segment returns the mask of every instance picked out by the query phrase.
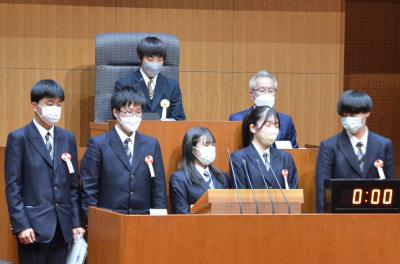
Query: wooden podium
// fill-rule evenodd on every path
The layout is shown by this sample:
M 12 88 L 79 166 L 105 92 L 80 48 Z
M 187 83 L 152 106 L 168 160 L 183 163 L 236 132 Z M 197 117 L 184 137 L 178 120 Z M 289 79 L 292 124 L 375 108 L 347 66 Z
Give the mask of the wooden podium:
M 90 207 L 89 212 L 89 251 L 88 260 L 89 264 L 108 263 L 124 264 L 129 263 L 204 263 L 213 264 L 228 263 L 232 264 L 237 263 L 398 263 L 400 246 L 398 239 L 400 235 L 400 215 L 332 215 L 328 214 L 272 215 L 190 215 L 146 216 L 121 215 L 106 210 Z
M 254 196 L 252 190 L 248 189 L 241 189 L 237 190 L 231 189 L 212 189 L 204 193 L 200 198 L 191 208 L 191 213 L 196 214 L 240 214 L 239 198 L 241 203 L 244 214 L 253 214 L 257 211 L 254 197 L 256 198 L 259 209 L 259 214 L 272 214 L 273 212 L 272 208 L 274 208 L 274 213 L 279 214 L 288 214 L 290 209 L 290 214 L 300 214 L 303 201 L 303 190 L 299 189 L 288 190 L 270 189 L 254 189 Z M 286 197 L 287 203 L 285 200 Z

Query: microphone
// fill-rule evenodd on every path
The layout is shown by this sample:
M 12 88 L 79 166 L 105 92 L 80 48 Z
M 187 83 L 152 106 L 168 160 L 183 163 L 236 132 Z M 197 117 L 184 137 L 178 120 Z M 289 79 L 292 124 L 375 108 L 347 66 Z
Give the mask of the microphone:
M 272 169 L 270 162 L 269 164 L 270 170 L 271 170 L 275 180 L 277 183 L 280 190 L 282 194 L 286 204 L 287 204 L 288 210 L 288 214 L 291 214 L 291 209 L 290 205 L 287 200 L 286 195 L 285 195 L 281 186 L 274 172 L 273 167 Z
M 237 183 L 237 178 L 234 169 L 233 164 L 231 159 L 231 155 L 228 147 L 227 150 L 229 162 L 232 170 L 232 175 L 234 180 L 236 193 L 239 206 L 240 210 L 240 214 L 243 214 L 243 208 L 239 193 Z
M 257 200 L 256 197 L 253 186 L 252 185 L 247 168 L 246 161 L 245 159 L 242 159 L 242 163 L 245 171 L 246 177 L 249 183 L 252 193 L 253 199 L 255 203 L 256 207 L 256 214 L 259 214 L 259 205 Z
M 256 163 L 258 168 L 260 172 L 264 183 L 266 188 L 266 191 L 268 195 L 271 205 L 272 210 L 272 214 L 275 214 L 275 206 L 273 200 L 269 191 L 269 188 L 266 181 L 260 166 L 259 164 L 259 160 L 257 158 Z
M 384 164 L 382 160 L 379 159 L 374 162 L 374 166 L 375 166 L 377 170 L 379 175 L 379 179 L 382 180 L 382 179 L 386 179 L 384 172 L 382 168 L 383 168 Z

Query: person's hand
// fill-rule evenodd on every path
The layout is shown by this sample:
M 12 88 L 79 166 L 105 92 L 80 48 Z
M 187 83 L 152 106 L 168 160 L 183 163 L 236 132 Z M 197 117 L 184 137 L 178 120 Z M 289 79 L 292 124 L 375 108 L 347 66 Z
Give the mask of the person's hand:
M 18 235 L 18 238 L 20 242 L 20 243 L 25 244 L 30 244 L 35 242 L 35 234 L 33 229 L 31 228 L 21 231 Z
M 85 229 L 84 229 L 80 227 L 76 228 L 73 228 L 72 230 L 73 234 L 73 238 L 75 241 L 78 237 L 79 236 L 83 236 L 85 233 L 86 232 Z

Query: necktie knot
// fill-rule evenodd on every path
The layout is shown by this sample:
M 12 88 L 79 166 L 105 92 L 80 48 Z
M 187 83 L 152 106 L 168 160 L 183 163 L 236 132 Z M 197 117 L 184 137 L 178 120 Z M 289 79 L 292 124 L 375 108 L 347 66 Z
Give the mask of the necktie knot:
M 357 148 L 360 149 L 363 147 L 363 144 L 360 140 L 356 145 Z
M 214 189 L 214 185 L 210 174 L 209 172 L 205 170 L 203 173 L 203 174 L 210 189 Z

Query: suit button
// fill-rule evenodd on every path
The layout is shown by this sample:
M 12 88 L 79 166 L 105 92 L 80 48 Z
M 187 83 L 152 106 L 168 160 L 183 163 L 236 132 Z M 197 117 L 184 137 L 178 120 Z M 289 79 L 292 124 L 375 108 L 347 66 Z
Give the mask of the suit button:
M 59 206 L 59 204 L 57 203 L 54 205 Z
M 133 196 L 134 194 L 134 192 L 130 192 L 130 196 Z
M 133 210 L 131 209 L 128 210 L 129 214 L 133 214 Z
M 134 178 L 134 174 L 131 174 L 130 177 L 131 180 L 135 179 Z
M 58 189 L 56 185 L 54 188 L 54 191 L 57 191 Z

